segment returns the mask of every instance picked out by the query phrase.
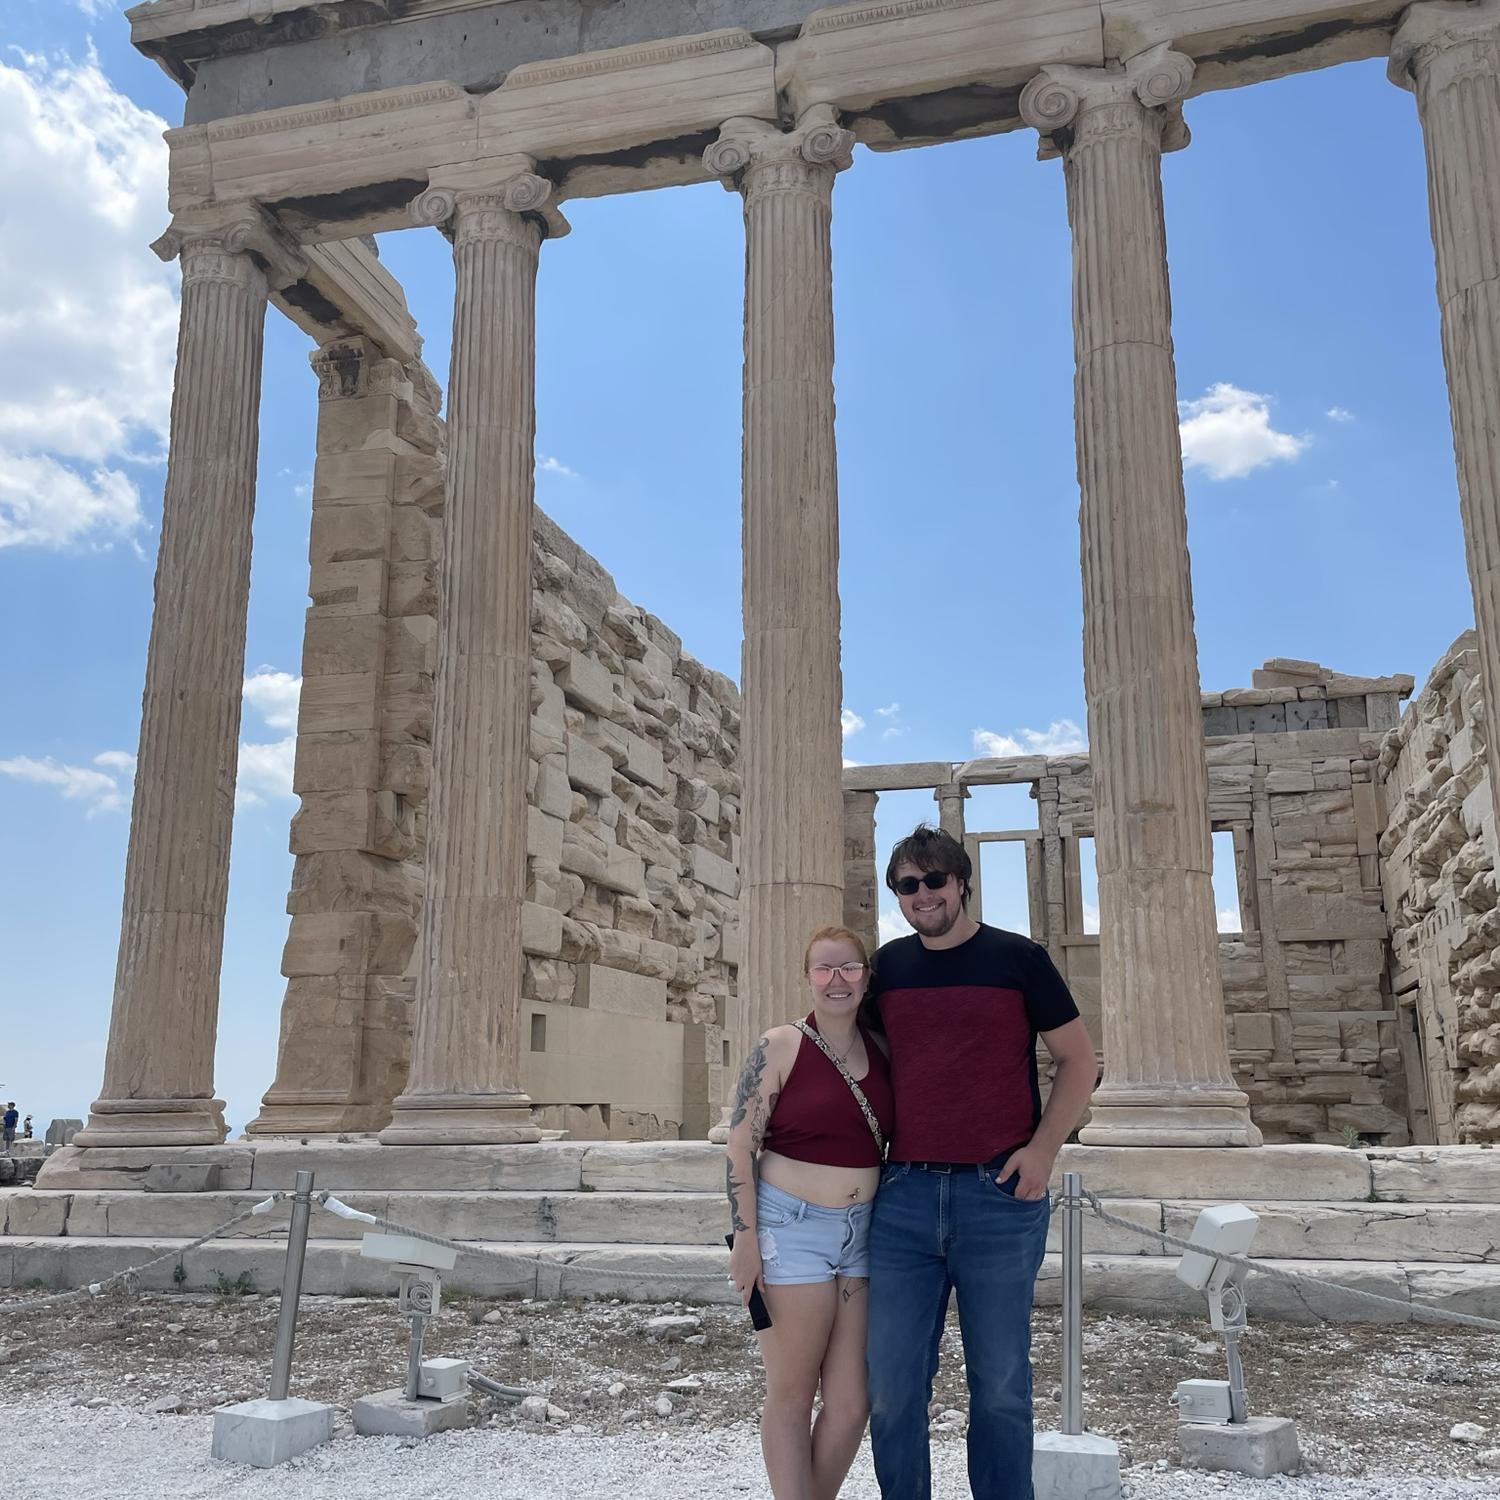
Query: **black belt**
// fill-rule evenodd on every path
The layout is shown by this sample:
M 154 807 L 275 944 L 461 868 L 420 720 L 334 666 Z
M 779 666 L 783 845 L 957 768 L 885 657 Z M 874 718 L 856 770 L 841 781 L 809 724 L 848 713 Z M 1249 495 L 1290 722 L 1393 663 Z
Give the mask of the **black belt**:
M 1017 1148 L 1011 1148 L 984 1162 L 918 1161 L 897 1164 L 920 1170 L 941 1174 L 950 1174 L 955 1172 L 982 1171 L 997 1171 Z

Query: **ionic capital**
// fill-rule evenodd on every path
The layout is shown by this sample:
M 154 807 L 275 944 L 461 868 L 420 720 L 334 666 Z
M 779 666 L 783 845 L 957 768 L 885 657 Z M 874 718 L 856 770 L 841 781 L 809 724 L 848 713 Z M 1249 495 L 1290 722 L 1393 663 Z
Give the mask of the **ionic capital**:
M 1181 149 L 1190 139 L 1181 114 L 1181 103 L 1192 81 L 1196 65 L 1190 57 L 1172 50 L 1165 41 L 1121 63 L 1099 69 L 1057 64 L 1045 67 L 1025 86 L 1020 99 L 1020 115 L 1041 134 L 1040 158 L 1055 156 L 1085 135 L 1111 134 L 1144 127 L 1159 131 L 1162 150 Z
M 399 361 L 389 358 L 367 337 L 357 335 L 330 340 L 309 354 L 310 365 L 319 380 L 319 400 L 349 399 L 369 395 L 410 393 L 411 383 L 407 372 Z
M 815 105 L 804 111 L 793 131 L 785 131 L 768 121 L 740 116 L 724 122 L 717 140 L 704 151 L 704 165 L 711 175 L 720 177 L 727 191 L 745 191 L 751 176 L 761 167 L 796 168 L 810 180 L 826 177 L 830 182 L 834 174 L 852 164 L 853 133 L 840 125 L 837 111 L 832 105 Z
M 1424 0 L 1407 8 L 1393 38 L 1388 65 L 1389 81 L 1405 89 L 1414 90 L 1418 73 L 1439 66 L 1450 80 L 1483 73 L 1493 75 L 1497 68 L 1497 46 L 1500 42 L 1500 0 Z
M 296 283 L 306 273 L 307 265 L 296 244 L 273 217 L 257 203 L 244 202 L 178 211 L 168 228 L 150 247 L 163 260 L 181 259 L 184 282 L 199 279 L 230 281 L 249 286 L 261 277 L 270 288 L 281 289 Z
M 543 239 L 563 237 L 571 229 L 554 201 L 555 184 L 536 173 L 533 158 L 513 155 L 466 167 L 456 174 L 433 173 L 428 188 L 409 204 L 409 216 L 415 224 L 438 227 L 456 245 L 482 240 L 517 240 L 538 232 Z

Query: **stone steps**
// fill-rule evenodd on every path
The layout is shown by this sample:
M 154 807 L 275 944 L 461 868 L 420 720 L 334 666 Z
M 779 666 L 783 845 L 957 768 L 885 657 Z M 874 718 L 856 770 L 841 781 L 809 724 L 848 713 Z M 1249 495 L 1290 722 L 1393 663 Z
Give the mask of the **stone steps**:
M 444 1282 L 449 1291 L 483 1296 L 590 1297 L 725 1304 L 733 1300 L 724 1279 L 728 1253 L 723 1248 L 483 1242 L 506 1255 L 504 1262 L 464 1255 Z M 1392 1297 L 1500 1320 L 1500 1266 L 1432 1263 L 1267 1260 L 1267 1266 Z M 15 1287 L 65 1288 L 86 1285 L 173 1249 L 180 1239 L 9 1237 L 0 1240 L 0 1281 Z M 1205 1316 L 1205 1301 L 1174 1278 L 1175 1261 L 1162 1256 L 1085 1255 L 1084 1302 L 1098 1311 Z M 1250 1290 L 1252 1320 L 1396 1323 L 1411 1320 L 1404 1310 L 1363 1303 L 1318 1286 L 1301 1290 L 1253 1277 Z M 233 1239 L 214 1242 L 186 1254 L 184 1291 L 214 1290 L 216 1273 L 232 1281 L 246 1273 L 261 1293 L 279 1288 L 285 1249 L 279 1242 Z M 310 1240 L 303 1289 L 309 1295 L 392 1295 L 396 1284 L 390 1267 L 362 1259 L 350 1240 Z M 1059 1256 L 1049 1252 L 1037 1283 L 1038 1305 L 1056 1306 L 1061 1292 Z M 169 1261 L 141 1278 L 145 1288 L 166 1291 L 176 1288 Z
M 715 1193 L 723 1191 L 723 1148 L 706 1141 L 585 1143 L 561 1141 L 519 1146 L 382 1146 L 372 1138 L 330 1143 L 315 1138 L 305 1143 L 294 1140 L 241 1141 L 219 1147 L 103 1149 L 62 1148 L 48 1159 L 37 1185 L 48 1192 L 141 1189 L 150 1166 L 188 1164 L 218 1167 L 218 1190 L 263 1192 L 293 1187 L 297 1169 L 313 1169 L 317 1184 L 339 1192 L 469 1191 Z M 1063 1169 L 1080 1171 L 1086 1187 L 1112 1198 L 1279 1202 L 1415 1202 L 1500 1205 L 1500 1150 L 1482 1146 L 1351 1149 L 1324 1145 L 1283 1145 L 1251 1149 L 1098 1147 L 1065 1146 L 1053 1181 L 1056 1189 Z
M 501 1192 L 351 1192 L 340 1195 L 350 1206 L 456 1240 L 544 1244 L 577 1243 L 716 1247 L 724 1231 L 726 1211 L 722 1192 Z M 1262 1217 L 1255 1248 L 1267 1258 L 1500 1264 L 1500 1205 L 1439 1203 L 1251 1202 L 1247 1205 Z M 51 1193 L 0 1189 L 0 1234 L 28 1237 L 187 1239 L 207 1233 L 264 1197 L 254 1192 L 146 1193 L 131 1191 Z M 1121 1218 L 1183 1238 L 1189 1236 L 1204 1201 L 1105 1198 L 1105 1209 Z M 1124 1229 L 1102 1223 L 1085 1212 L 1085 1248 L 1100 1254 L 1173 1256 L 1170 1248 Z M 317 1211 L 312 1230 L 322 1240 L 358 1239 L 367 1226 Z M 236 1237 L 264 1237 L 282 1232 L 291 1206 L 282 1202 L 266 1215 L 236 1227 Z M 1049 1247 L 1059 1249 L 1060 1224 L 1054 1217 Z

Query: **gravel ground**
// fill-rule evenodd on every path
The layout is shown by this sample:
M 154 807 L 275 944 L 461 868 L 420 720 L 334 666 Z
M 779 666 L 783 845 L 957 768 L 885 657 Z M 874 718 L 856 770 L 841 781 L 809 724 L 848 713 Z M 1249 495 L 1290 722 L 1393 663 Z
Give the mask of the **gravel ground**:
M 377 1494 L 386 1500 L 446 1500 L 455 1495 L 495 1495 L 511 1500 L 574 1500 L 597 1496 L 621 1500 L 701 1500 L 705 1493 L 766 1496 L 756 1435 L 748 1426 L 667 1435 L 636 1431 L 617 1435 L 484 1429 L 439 1435 L 419 1445 L 392 1438 L 355 1438 L 342 1432 L 333 1443 L 269 1472 L 218 1464 L 208 1457 L 212 1422 L 207 1416 L 161 1417 L 121 1408 L 86 1410 L 28 1403 L 10 1406 L 3 1465 L 5 1488 L 19 1500 L 66 1495 L 72 1500 L 208 1500 L 231 1496 L 238 1500 L 349 1500 L 350 1496 Z M 1495 1481 L 1317 1476 L 1263 1481 L 1142 1466 L 1125 1471 L 1126 1500 L 1481 1500 L 1496 1494 Z M 962 1444 L 948 1437 L 936 1445 L 935 1494 L 943 1500 L 965 1496 Z M 842 1493 L 846 1500 L 878 1500 L 866 1445 Z M 80 1454 L 99 1455 L 81 1464 Z
M 564 1415 L 542 1430 L 487 1397 L 473 1400 L 477 1429 L 413 1447 L 351 1436 L 347 1413 L 355 1396 L 402 1383 L 406 1330 L 390 1299 L 306 1297 L 299 1318 L 292 1392 L 340 1407 L 340 1440 L 277 1477 L 215 1465 L 207 1458 L 212 1408 L 264 1392 L 278 1307 L 276 1297 L 185 1294 L 122 1295 L 27 1313 L 23 1294 L 0 1298 L 0 1371 L 8 1416 L 0 1477 L 12 1496 L 311 1496 L 379 1493 L 392 1499 L 483 1490 L 518 1500 L 607 1495 L 624 1500 L 700 1500 L 705 1490 L 765 1495 L 754 1423 L 762 1386 L 756 1346 L 741 1313 L 731 1309 L 635 1304 L 450 1300 L 429 1331 L 427 1353 L 467 1358 L 490 1377 L 544 1394 Z M 1500 1496 L 1500 1341 L 1479 1331 L 1418 1327 L 1252 1325 L 1243 1345 L 1252 1409 L 1294 1417 L 1309 1472 L 1293 1483 L 1199 1475 L 1181 1469 L 1168 1394 L 1181 1378 L 1222 1376 L 1223 1351 L 1203 1322 L 1089 1313 L 1085 1337 L 1088 1425 L 1118 1440 L 1134 1500 L 1186 1500 L 1218 1495 L 1453 1500 Z M 950 1319 L 934 1405 L 938 1494 L 964 1496 L 962 1434 L 966 1402 L 956 1320 Z M 1045 1308 L 1034 1315 L 1038 1426 L 1057 1426 L 1058 1314 Z M 876 1495 L 866 1454 L 844 1489 L 849 1498 Z M 653 1338 L 646 1322 L 665 1313 L 692 1320 L 672 1339 Z M 1455 1441 L 1449 1430 L 1466 1421 L 1486 1430 L 1477 1442 Z M 669 1415 L 656 1410 L 664 1391 L 673 1403 Z M 178 1408 L 177 1414 L 152 1414 L 153 1403 Z M 686 1377 L 697 1390 L 671 1392 Z

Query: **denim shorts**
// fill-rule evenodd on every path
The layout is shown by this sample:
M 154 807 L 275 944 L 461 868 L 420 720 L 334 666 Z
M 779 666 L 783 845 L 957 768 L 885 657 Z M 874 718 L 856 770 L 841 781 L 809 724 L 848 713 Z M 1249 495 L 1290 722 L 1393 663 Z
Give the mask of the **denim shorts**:
M 837 1277 L 869 1277 L 868 1242 L 873 1200 L 846 1208 L 831 1208 L 815 1205 L 762 1181 L 757 1184 L 757 1225 L 764 1280 L 768 1284 L 811 1284 L 830 1281 Z

